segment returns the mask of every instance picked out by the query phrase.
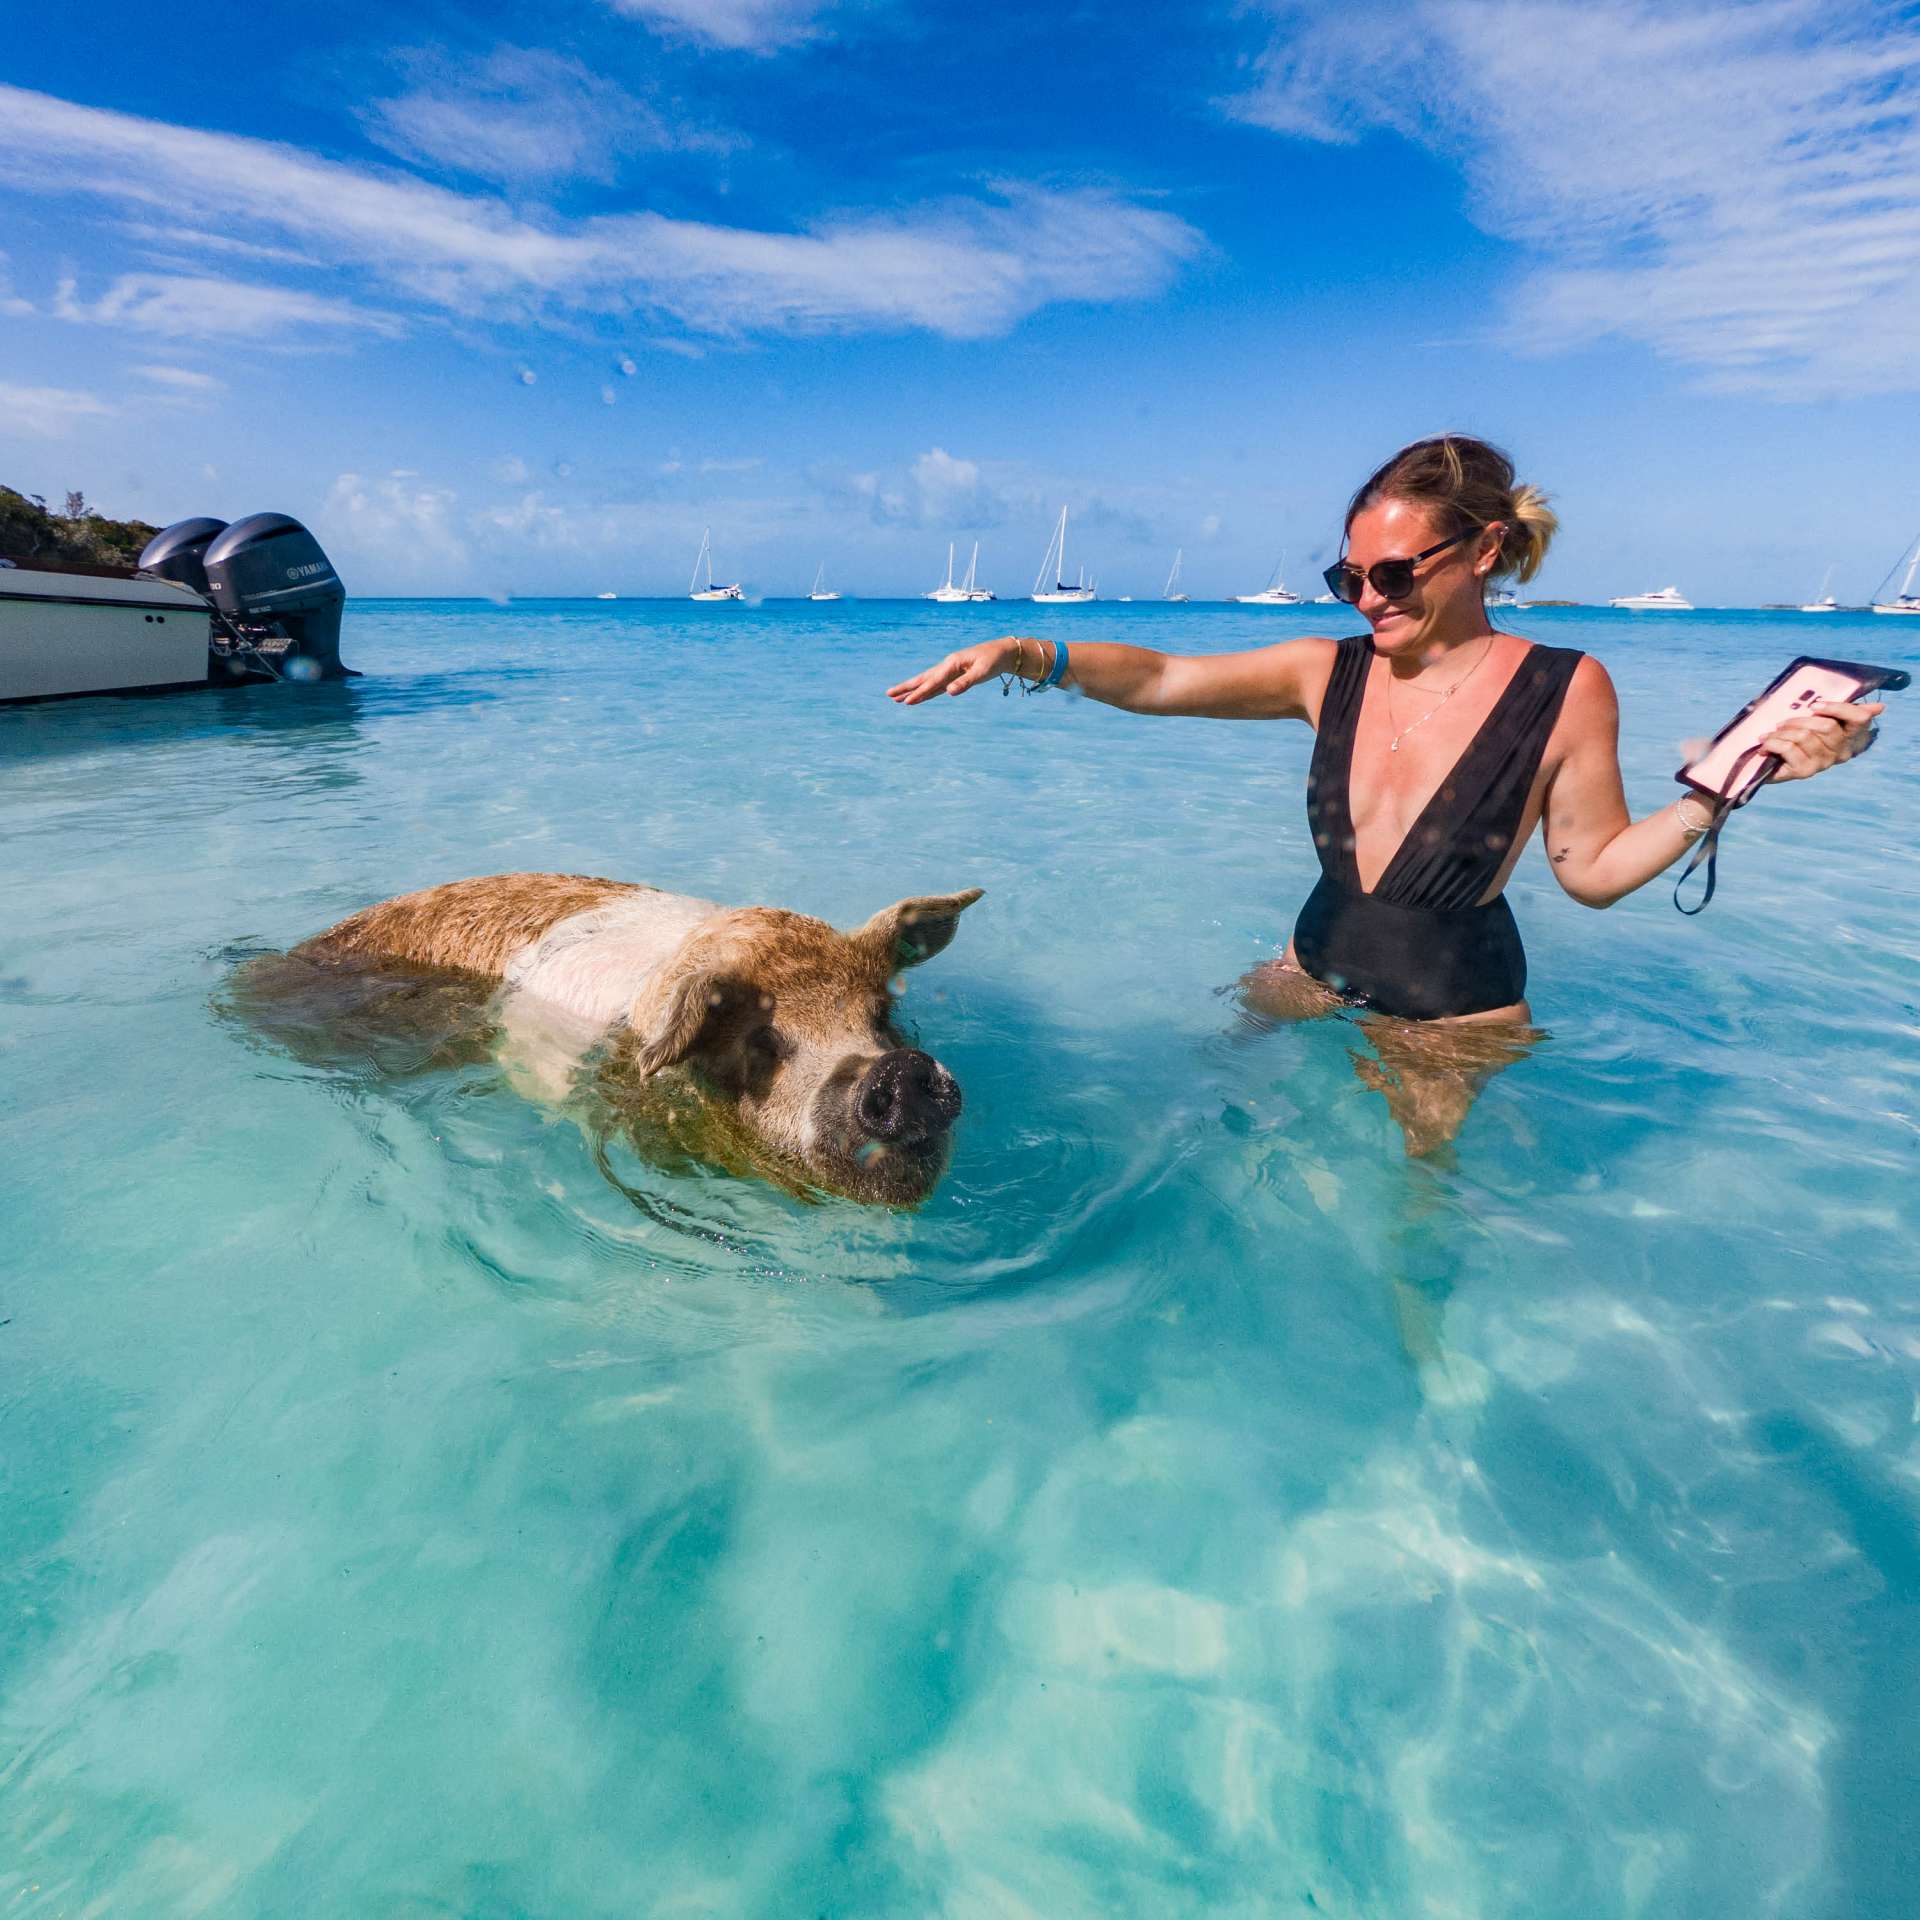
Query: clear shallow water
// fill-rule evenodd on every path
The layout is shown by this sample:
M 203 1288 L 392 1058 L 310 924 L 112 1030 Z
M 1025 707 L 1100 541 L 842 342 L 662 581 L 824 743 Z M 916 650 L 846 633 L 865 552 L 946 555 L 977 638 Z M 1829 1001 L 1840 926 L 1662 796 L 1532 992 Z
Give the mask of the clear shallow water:
M 0 946 L 0 1896 L 11 1914 L 755 1915 L 1878 1916 L 1910 1913 L 1920 1705 L 1920 1281 L 1913 1256 L 1920 879 L 1912 854 L 1920 712 L 1899 706 L 1862 764 L 1762 798 L 1732 828 L 1715 906 L 1684 922 L 1658 885 L 1601 917 L 1563 899 L 1533 852 L 1513 886 L 1549 1044 L 1490 1085 L 1447 1164 L 1409 1166 L 1343 1022 L 1252 1037 L 1218 991 L 1278 946 L 1310 881 L 1302 729 L 1132 720 L 1056 695 L 893 711 L 879 690 L 965 633 L 1023 626 L 1221 648 L 1325 618 L 1227 610 L 356 604 L 348 619 L 353 685 L 0 712 L 8 887 Z M 985 885 L 952 948 L 912 977 L 906 1009 L 968 1091 L 953 1173 L 917 1217 L 798 1205 L 769 1190 L 616 1162 L 618 1177 L 711 1233 L 674 1232 L 608 1184 L 578 1126 L 518 1101 L 486 1063 L 395 1081 L 264 1052 L 209 1008 L 238 948 L 286 943 L 405 887 L 509 867 L 575 869 L 856 920 L 903 893 Z M 1519 630 L 1599 651 L 1621 686 L 1633 802 L 1664 801 L 1679 751 L 1802 649 L 1911 663 L 1912 639 L 1889 620 L 1528 613 Z

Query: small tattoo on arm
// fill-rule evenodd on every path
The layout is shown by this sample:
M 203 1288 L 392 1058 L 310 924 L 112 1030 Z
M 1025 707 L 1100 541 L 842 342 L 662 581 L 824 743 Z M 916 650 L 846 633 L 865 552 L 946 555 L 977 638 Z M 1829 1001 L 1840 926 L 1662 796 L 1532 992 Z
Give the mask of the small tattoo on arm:
M 1570 849 L 1563 849 L 1550 855 L 1553 864 L 1564 864 L 1570 856 Z

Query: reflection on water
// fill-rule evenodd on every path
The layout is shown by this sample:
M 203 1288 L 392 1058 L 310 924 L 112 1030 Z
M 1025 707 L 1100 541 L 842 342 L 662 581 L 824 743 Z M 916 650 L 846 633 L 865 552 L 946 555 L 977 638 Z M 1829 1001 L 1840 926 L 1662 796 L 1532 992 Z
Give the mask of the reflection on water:
M 1893 844 L 1917 783 L 1900 750 L 1746 810 L 1712 914 L 1682 923 L 1656 893 L 1596 918 L 1527 869 L 1515 893 L 1549 1041 L 1490 1080 L 1449 1158 L 1410 1166 L 1350 1021 L 1251 1033 L 1217 992 L 1277 949 L 1314 868 L 1299 804 L 1307 741 L 1283 729 L 1135 723 L 1071 700 L 965 701 L 902 716 L 877 689 L 953 638 L 946 609 L 361 608 L 348 635 L 359 683 L 0 713 L 11 910 L 0 924 L 0 1398 L 7 1525 L 0 1567 L 0 1890 L 13 1912 L 852 1915 L 1892 1915 L 1906 1912 L 1917 1632 L 1912 1415 L 1920 1322 L 1909 1257 L 1920 883 Z M 986 886 L 950 951 L 909 979 L 905 1012 L 967 1088 L 952 1173 L 920 1214 L 803 1203 L 768 1186 L 648 1163 L 582 1113 L 521 1100 L 461 1007 L 431 1046 L 338 1020 L 312 1048 L 225 1017 L 236 968 L 404 887 L 513 867 L 602 873 L 856 921 L 902 893 Z M 1754 618 L 1642 627 L 1559 615 L 1542 637 L 1601 649 L 1622 686 L 1634 797 L 1663 799 L 1683 716 L 1728 710 L 1802 642 Z M 1228 647 L 1275 618 L 1137 608 L 1060 610 L 1076 629 Z

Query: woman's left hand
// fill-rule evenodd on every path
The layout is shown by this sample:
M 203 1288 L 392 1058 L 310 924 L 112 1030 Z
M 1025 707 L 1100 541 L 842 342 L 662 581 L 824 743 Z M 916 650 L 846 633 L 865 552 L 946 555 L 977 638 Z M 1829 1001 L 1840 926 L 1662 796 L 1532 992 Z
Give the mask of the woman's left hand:
M 1866 750 L 1875 736 L 1874 722 L 1885 710 L 1884 702 L 1823 702 L 1814 705 L 1767 736 L 1761 744 L 1783 762 L 1771 778 L 1776 782 L 1808 778 Z

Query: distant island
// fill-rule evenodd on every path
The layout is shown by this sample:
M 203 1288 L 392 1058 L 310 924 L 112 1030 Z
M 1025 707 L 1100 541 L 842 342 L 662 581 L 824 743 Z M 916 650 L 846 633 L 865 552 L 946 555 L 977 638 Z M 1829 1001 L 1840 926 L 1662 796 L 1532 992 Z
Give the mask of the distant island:
M 42 496 L 24 494 L 0 484 L 0 557 L 24 565 L 102 567 L 133 571 L 145 546 L 154 538 L 159 529 L 138 520 L 111 520 L 92 508 L 78 490 L 67 493 L 62 511 L 51 510 Z

